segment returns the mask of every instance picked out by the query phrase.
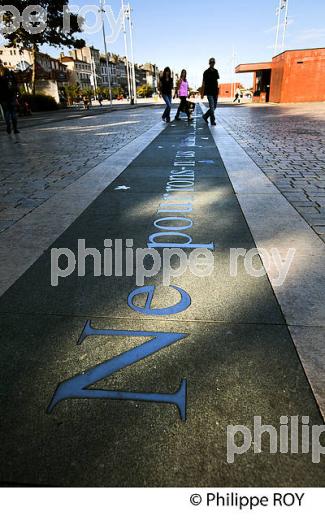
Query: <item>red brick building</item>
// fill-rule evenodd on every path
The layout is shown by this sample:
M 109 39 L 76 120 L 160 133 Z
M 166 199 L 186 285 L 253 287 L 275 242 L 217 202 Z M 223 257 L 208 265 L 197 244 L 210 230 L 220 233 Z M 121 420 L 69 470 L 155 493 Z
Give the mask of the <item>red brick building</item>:
M 319 48 L 317 49 L 293 50 L 284 52 L 274 57 L 271 62 L 244 64 L 239 65 L 235 68 L 237 73 L 254 72 L 254 101 L 259 102 L 291 103 L 298 102 L 308 102 L 325 101 L 325 48 Z
M 237 89 L 242 87 L 241 83 L 222 83 L 220 84 L 219 85 L 219 98 L 234 98 Z

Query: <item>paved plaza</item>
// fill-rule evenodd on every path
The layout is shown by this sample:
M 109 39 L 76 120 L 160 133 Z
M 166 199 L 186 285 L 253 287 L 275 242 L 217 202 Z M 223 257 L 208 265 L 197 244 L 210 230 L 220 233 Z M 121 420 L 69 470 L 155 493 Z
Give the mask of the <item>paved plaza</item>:
M 323 229 L 325 216 L 322 201 L 325 191 L 322 106 L 264 107 L 220 107 L 217 112 L 218 127 L 211 129 L 202 120 L 203 105 L 198 105 L 192 122 L 161 123 L 162 107 L 146 107 L 26 128 L 17 139 L 1 135 L 2 176 L 0 253 L 2 269 L 0 282 L 1 362 L 1 457 L 0 481 L 4 484 L 59 486 L 274 487 L 325 486 L 324 460 L 313 464 L 311 437 L 308 452 L 270 453 L 268 437 L 264 437 L 260 446 L 255 436 L 246 452 L 228 461 L 227 427 L 239 425 L 253 432 L 255 417 L 279 431 L 281 418 L 308 418 L 310 428 L 324 425 L 325 410 L 324 371 L 325 283 Z M 107 249 L 118 239 L 130 249 L 152 247 L 163 260 L 162 248 L 180 247 L 186 254 L 195 248 L 208 248 L 216 266 L 207 278 L 186 270 L 165 287 L 161 271 L 145 281 L 144 291 L 139 290 L 133 256 L 128 275 L 118 271 L 94 276 L 94 262 L 88 257 L 82 275 L 75 270 L 53 287 L 51 261 L 53 250 L 69 250 L 76 259 L 79 254 L 78 240 L 85 240 L 88 248 Z M 291 247 L 297 253 L 286 283 L 276 286 L 273 265 L 265 266 L 264 276 L 255 277 L 239 262 L 236 275 L 231 272 L 231 250 L 257 250 L 253 269 L 263 269 L 262 249 L 277 249 L 283 257 Z M 172 268 L 178 269 L 177 260 L 172 258 Z
M 22 120 L 22 130 L 18 137 L 8 137 L 2 132 L 0 143 L 1 166 L 0 177 L 0 232 L 8 228 L 68 186 L 72 184 L 90 170 L 150 128 L 158 119 L 156 107 L 146 108 L 137 107 L 136 109 L 120 110 L 111 113 L 104 111 L 98 116 L 96 109 L 82 118 L 85 113 L 73 114 L 69 117 L 54 113 L 44 117 Z
M 320 103 L 309 104 L 272 106 L 251 105 L 230 107 L 221 107 L 219 114 L 219 120 L 240 145 L 304 218 L 321 238 L 325 241 L 325 145 L 325 103 Z

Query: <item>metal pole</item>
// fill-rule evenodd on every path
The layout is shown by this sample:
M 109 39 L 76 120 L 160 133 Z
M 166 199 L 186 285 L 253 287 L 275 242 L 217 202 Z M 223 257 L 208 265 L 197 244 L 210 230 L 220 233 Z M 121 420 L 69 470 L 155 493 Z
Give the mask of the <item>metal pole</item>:
M 275 46 L 274 48 L 275 56 L 278 52 L 278 46 L 280 27 L 281 18 L 282 4 L 282 0 L 279 0 L 279 7 L 277 11 L 278 15 L 278 20 L 276 33 Z
M 288 21 L 288 4 L 289 0 L 286 0 L 286 6 L 284 22 L 283 34 L 282 45 L 282 52 L 284 51 L 285 47 L 285 40 L 287 27 Z
M 90 59 L 91 65 L 91 69 L 93 80 L 93 84 L 94 96 L 96 100 L 96 88 L 97 82 L 96 73 L 95 64 L 93 59 L 91 55 Z
M 127 37 L 125 19 L 125 7 L 124 2 L 125 1 L 121 0 L 122 9 L 123 13 L 123 25 L 124 39 L 126 58 L 126 66 L 127 76 L 128 88 L 129 96 L 131 100 L 131 104 L 132 102 L 132 96 L 131 87 L 130 76 L 129 67 L 128 52 Z
M 133 25 L 131 15 L 131 8 L 129 3 L 128 5 L 129 25 L 130 43 L 131 51 L 132 71 L 133 84 L 134 98 L 134 102 L 137 103 L 136 80 L 135 67 L 134 57 L 133 38 L 133 29 L 132 31 Z
M 109 66 L 109 62 L 107 48 L 106 35 L 105 30 L 104 11 L 105 13 L 104 2 L 106 0 L 100 0 L 100 10 L 102 14 L 102 27 L 104 44 L 104 48 L 106 61 L 107 73 L 109 90 L 110 102 L 111 107 L 112 105 L 112 95 L 111 80 Z

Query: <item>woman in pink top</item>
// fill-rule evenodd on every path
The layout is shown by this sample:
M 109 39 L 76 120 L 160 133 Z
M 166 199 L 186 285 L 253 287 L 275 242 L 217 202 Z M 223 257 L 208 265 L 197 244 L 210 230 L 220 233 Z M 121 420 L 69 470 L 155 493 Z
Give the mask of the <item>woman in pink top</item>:
M 187 79 L 187 74 L 186 69 L 182 70 L 180 80 L 178 81 L 177 88 L 177 93 L 180 99 L 180 104 L 175 118 L 176 122 L 180 120 L 180 112 L 185 112 L 188 117 L 189 122 L 191 119 L 190 111 L 188 106 L 187 99 L 189 95 L 189 85 Z

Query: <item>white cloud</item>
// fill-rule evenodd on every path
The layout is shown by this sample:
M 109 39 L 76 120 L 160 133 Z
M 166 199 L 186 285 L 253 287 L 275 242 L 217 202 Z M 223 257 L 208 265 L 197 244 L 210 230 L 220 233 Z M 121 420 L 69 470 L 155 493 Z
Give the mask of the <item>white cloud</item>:
M 298 37 L 299 41 L 306 41 L 315 40 L 317 41 L 322 40 L 324 44 L 325 38 L 325 28 L 309 28 L 311 29 L 306 29 L 301 32 Z

